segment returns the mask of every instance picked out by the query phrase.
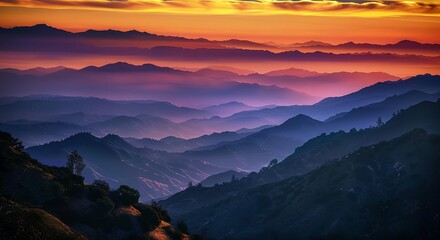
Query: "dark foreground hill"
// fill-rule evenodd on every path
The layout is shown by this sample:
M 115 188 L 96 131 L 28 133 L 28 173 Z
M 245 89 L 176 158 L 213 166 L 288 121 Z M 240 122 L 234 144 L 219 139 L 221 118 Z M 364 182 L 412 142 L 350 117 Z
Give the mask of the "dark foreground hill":
M 171 220 L 166 212 L 155 204 L 149 205 L 138 203 L 139 194 L 136 190 L 126 186 L 121 186 L 115 191 L 111 191 L 104 181 L 96 182 L 91 185 L 84 185 L 82 176 L 74 175 L 66 168 L 52 167 L 46 166 L 31 158 L 23 151 L 20 142 L 7 133 L 0 131 L 0 239 L 7 239 L 161 239 L 189 239 L 188 234 L 183 233 L 169 224 Z
M 429 135 L 423 130 L 417 129 L 397 138 L 362 148 L 335 161 L 330 162 L 307 174 L 291 178 L 245 191 L 223 200 L 212 206 L 202 208 L 181 217 L 187 220 L 191 229 L 198 231 L 207 231 L 209 235 L 219 239 L 437 239 L 440 235 L 439 217 L 440 211 L 440 151 L 440 135 Z

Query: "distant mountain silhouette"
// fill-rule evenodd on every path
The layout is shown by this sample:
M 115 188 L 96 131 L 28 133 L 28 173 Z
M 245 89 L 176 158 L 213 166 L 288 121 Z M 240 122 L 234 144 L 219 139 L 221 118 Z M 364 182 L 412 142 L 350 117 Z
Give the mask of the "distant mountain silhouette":
M 412 48 L 416 49 L 418 48 L 423 49 L 440 50 L 440 44 L 419 43 L 419 42 L 414 41 L 410 40 L 402 40 L 398 42 L 393 44 L 384 44 L 384 45 L 365 43 L 359 43 L 349 42 L 337 45 L 333 45 L 336 47 L 359 48 L 359 47 L 364 48 L 378 48 L 382 49 L 393 48 L 397 48 L 395 49 L 401 48 L 405 49 L 406 48 Z
M 326 122 L 331 122 L 331 125 L 342 130 L 350 130 L 350 127 L 363 128 L 376 125 L 376 120 L 380 117 L 383 121 L 387 121 L 395 114 L 402 109 L 405 109 L 419 102 L 426 101 L 437 101 L 440 97 L 440 93 L 430 94 L 415 90 L 403 94 L 390 97 L 381 102 L 353 109 L 349 112 L 340 113 L 326 120 Z M 348 125 L 348 121 L 353 124 Z
M 256 72 L 250 70 L 238 68 L 228 66 L 224 66 L 212 65 L 214 66 L 210 66 L 206 67 L 206 68 L 214 70 L 218 70 L 232 72 L 241 75 L 246 75 L 251 74 Z
M 306 41 L 306 42 L 290 44 L 290 46 L 299 47 L 303 47 L 320 46 L 332 46 L 332 44 L 327 43 L 319 41 L 315 41 L 311 40 L 313 41 Z
M 437 56 L 440 52 L 440 44 L 425 43 L 421 43 L 416 41 L 408 40 L 402 40 L 395 43 L 383 44 L 361 43 L 348 42 L 340 44 L 334 45 L 317 44 L 315 45 L 302 45 L 292 46 L 296 49 L 304 51 L 314 51 L 318 50 L 323 51 L 339 52 L 343 51 L 348 52 L 360 52 L 389 53 L 396 53 L 403 54 L 401 53 L 412 54 L 420 54 L 432 56 Z
M 45 68 L 41 67 L 37 67 L 25 70 L 20 70 L 12 68 L 10 68 L 0 69 L 1 72 L 8 72 L 21 75 L 30 75 L 39 76 L 46 75 L 52 73 L 57 72 L 66 68 L 62 66 L 58 66 L 58 67 Z
M 405 80 L 380 82 L 364 88 L 360 90 L 343 96 L 326 98 L 315 104 L 310 106 L 282 106 L 271 108 L 244 112 L 235 114 L 228 118 L 235 118 L 252 117 L 264 119 L 270 121 L 274 124 L 278 124 L 285 121 L 291 117 L 300 114 L 304 114 L 319 120 L 324 120 L 338 113 L 350 111 L 351 109 L 383 101 L 390 96 L 403 94 L 413 90 L 421 91 L 423 92 L 432 94 L 440 92 L 440 76 L 427 74 L 412 77 Z
M 265 73 L 264 75 L 269 76 L 289 76 L 306 77 L 317 76 L 321 75 L 321 73 L 295 68 L 290 68 L 288 69 L 276 70 Z
M 118 116 L 122 115 L 131 116 L 135 116 L 141 114 L 147 114 L 168 119 L 175 121 L 181 121 L 196 118 L 210 117 L 212 114 L 196 109 L 184 107 L 179 107 L 166 102 L 148 101 L 114 101 L 100 98 L 88 97 L 74 97 L 52 96 L 40 97 L 18 97 L 8 100 L 8 103 L 0 106 L 0 112 L 7 112 L 8 115 L 1 114 L 0 121 L 7 121 L 19 119 L 37 120 L 44 121 L 50 116 L 61 115 L 81 112 L 88 114 Z
M 99 115 L 91 113 L 86 113 L 79 111 L 81 112 L 77 112 L 62 114 L 55 114 L 42 119 L 40 120 L 42 121 L 55 122 L 62 122 L 80 125 L 85 125 L 97 122 L 99 122 L 111 119 L 112 118 L 116 116 L 108 115 Z
M 0 35 L 8 35 L 26 37 L 44 36 L 47 37 L 68 37 L 73 35 L 73 33 L 52 27 L 45 24 L 37 24 L 33 26 L 14 27 L 12 28 L 0 28 Z
M 323 122 L 314 119 L 308 116 L 301 114 L 289 119 L 280 125 L 264 129 L 247 137 L 233 142 L 225 143 L 217 148 L 213 148 L 202 151 L 195 152 L 194 155 L 215 165 L 219 163 L 233 165 L 225 165 L 231 167 L 234 165 L 246 169 L 252 166 L 256 166 L 260 167 L 267 163 L 270 159 L 276 158 L 280 159 L 285 157 L 294 149 L 309 139 L 322 133 L 328 133 L 341 130 L 348 131 L 354 128 L 366 128 L 376 126 L 377 119 L 381 117 L 383 121 L 387 121 L 401 110 L 426 100 L 437 101 L 440 97 L 440 93 L 432 94 L 428 94 L 417 91 L 413 91 L 405 94 L 395 96 L 388 98 L 381 102 L 353 109 L 351 111 L 339 114 Z M 243 159 L 253 159 L 251 162 L 244 162 Z M 251 154 L 250 158 L 244 156 Z M 225 161 L 223 156 L 228 156 Z
M 157 140 L 152 139 L 148 138 L 139 139 L 133 138 L 127 138 L 126 141 L 137 147 L 146 147 L 151 149 L 156 150 L 171 152 L 182 152 L 190 150 L 195 150 L 202 149 L 206 147 L 212 147 L 218 145 L 223 144 L 227 142 L 237 140 L 251 134 L 252 132 L 243 133 L 229 132 L 223 132 L 219 133 L 213 133 L 208 135 L 204 135 L 196 138 L 188 139 L 184 139 L 170 136 Z
M 101 133 L 107 134 L 111 133 L 116 134 L 122 137 L 128 137 L 141 138 L 148 136 L 151 138 L 159 139 L 168 136 L 185 137 L 192 136 L 198 132 L 196 130 L 190 129 L 163 118 L 144 115 L 139 115 L 135 117 L 123 116 L 118 116 L 101 122 L 97 122 L 86 125 L 89 128 L 97 131 L 97 134 Z
M 217 105 L 216 105 L 203 108 L 203 110 L 211 113 L 217 116 L 224 117 L 229 116 L 235 113 L 244 111 L 260 109 L 258 107 L 254 107 L 238 102 L 230 102 Z
M 3 103 L 0 107 L 0 111 L 9 114 L 2 114 L 0 119 L 4 122 L 25 119 L 33 121 L 46 122 L 60 121 L 84 126 L 91 131 L 99 136 L 111 133 L 117 133 L 125 137 L 150 138 L 160 138 L 172 135 L 179 137 L 192 138 L 215 132 L 236 131 L 242 128 L 255 128 L 266 125 L 280 124 L 293 116 L 303 114 L 319 120 L 324 120 L 330 118 L 325 125 L 325 129 L 311 130 L 310 133 L 317 134 L 321 131 L 349 130 L 354 127 L 362 128 L 374 125 L 379 116 L 385 121 L 390 118 L 393 113 L 423 100 L 436 100 L 437 94 L 440 90 L 440 83 L 438 76 L 422 75 L 407 80 L 379 83 L 363 89 L 357 92 L 340 97 L 328 98 L 314 105 L 297 106 L 270 107 L 260 110 L 253 110 L 233 107 L 236 103 L 217 106 L 215 114 L 220 115 L 222 111 L 227 115 L 229 111 L 237 111 L 246 110 L 227 117 L 208 117 L 214 115 L 205 109 L 200 110 L 175 106 L 166 102 L 146 101 L 114 101 L 96 98 L 44 96 L 34 96 L 19 98 L 2 98 Z M 18 134 L 26 143 L 39 144 L 47 142 L 36 142 L 37 139 L 46 139 L 45 134 L 41 132 L 33 136 L 33 140 L 24 134 Z M 405 95 L 399 96 L 384 103 L 379 103 L 389 97 L 406 93 L 409 91 L 420 91 Z M 193 149 L 191 144 L 184 148 L 185 144 L 178 143 L 180 147 L 170 151 Z M 106 121 L 119 116 L 126 116 L 124 123 L 117 121 Z M 280 155 L 269 155 L 269 157 L 280 158 L 289 152 L 276 150 Z M 200 150 L 211 150 L 221 146 L 209 147 L 204 144 Z M 255 156 L 265 163 L 269 159 L 264 159 L 266 155 Z M 66 137 L 74 132 L 68 131 L 61 136 Z M 165 145 L 160 144 L 155 146 L 162 150 Z M 361 108 L 374 103 L 379 104 Z M 134 122 L 127 119 L 137 118 Z M 22 123 L 23 127 L 30 123 Z M 435 94 L 425 94 L 424 91 Z M 170 119 L 176 122 L 171 122 L 165 119 Z M 279 147 L 286 147 L 282 143 Z M 50 140 L 56 140 L 53 136 Z M 307 140 L 304 136 L 302 141 Z
M 385 62 L 395 61 L 409 63 L 425 63 L 434 64 L 440 61 L 438 57 L 425 57 L 417 56 L 416 52 L 411 55 L 399 55 L 391 54 L 386 51 L 374 53 L 363 52 L 359 54 L 342 53 L 344 54 L 326 53 L 317 51 L 311 52 L 307 49 L 317 47 L 324 50 L 331 50 L 335 48 L 357 48 L 392 49 L 397 48 L 402 49 L 421 48 L 427 52 L 440 49 L 438 44 L 423 44 L 404 41 L 394 45 L 383 45 L 347 43 L 340 46 L 329 46 L 321 44 L 305 44 L 298 46 L 282 47 L 242 40 L 212 41 L 205 39 L 190 39 L 172 36 L 164 36 L 133 30 L 124 32 L 116 30 L 90 30 L 83 32 L 73 33 L 51 27 L 43 24 L 27 27 L 0 28 L 1 49 L 13 51 L 42 52 L 78 53 L 146 56 L 153 59 L 162 59 L 175 60 L 179 59 L 204 60 L 245 61 L 256 60 L 277 61 L 341 61 L 350 62 L 354 61 Z M 101 40 L 115 39 L 114 46 L 106 42 L 105 46 L 99 45 Z M 127 42 L 131 41 L 134 46 L 126 47 Z M 303 47 L 309 52 L 299 52 Z M 278 52 L 279 53 L 268 52 L 267 48 Z M 120 40 L 125 43 L 122 48 Z M 142 43 L 135 43 L 140 39 Z
M 243 102 L 250 105 L 262 105 L 266 102 L 256 95 L 265 95 L 273 104 L 284 105 L 292 103 L 302 104 L 316 102 L 317 98 L 309 94 L 285 87 L 281 87 L 274 85 L 264 85 L 253 82 L 244 82 L 238 81 L 239 75 L 230 72 L 207 69 L 192 72 L 182 71 L 150 64 L 135 65 L 120 62 L 112 64 L 108 64 L 100 67 L 90 66 L 80 70 L 66 69 L 42 76 L 26 76 L 8 71 L 0 72 L 5 88 L 9 95 L 30 95 L 44 92 L 50 94 L 98 96 L 98 97 L 147 99 L 177 103 L 188 106 L 199 106 L 201 101 L 206 105 L 213 105 L 231 101 Z M 27 85 L 26 89 L 17 87 L 18 82 Z M 210 84 L 199 84 L 202 82 Z
M 184 74 L 187 72 L 176 70 L 171 68 L 165 67 L 160 67 L 152 64 L 134 65 L 129 64 L 125 62 L 118 62 L 110 64 L 109 64 L 98 67 L 92 66 L 87 67 L 80 70 L 80 71 L 89 72 L 131 72 L 129 73 L 138 72 L 150 72 L 169 73 L 180 74 Z

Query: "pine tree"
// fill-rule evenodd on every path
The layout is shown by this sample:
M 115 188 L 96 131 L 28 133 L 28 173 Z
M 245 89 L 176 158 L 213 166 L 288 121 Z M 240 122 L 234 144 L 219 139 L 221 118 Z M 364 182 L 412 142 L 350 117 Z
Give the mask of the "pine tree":
M 378 117 L 377 122 L 376 120 L 377 127 L 382 127 L 380 126 L 384 125 L 384 123 L 381 118 L 382 117 Z

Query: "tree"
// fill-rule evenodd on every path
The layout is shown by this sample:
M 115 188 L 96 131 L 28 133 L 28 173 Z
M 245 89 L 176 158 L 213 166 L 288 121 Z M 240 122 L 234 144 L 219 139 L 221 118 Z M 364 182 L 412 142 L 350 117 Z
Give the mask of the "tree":
M 188 184 L 188 188 L 194 187 L 193 186 L 193 184 L 191 180 Z
M 377 122 L 376 120 L 377 127 L 382 127 L 380 126 L 384 125 L 384 123 L 381 118 L 382 117 L 378 117 Z
M 13 138 L 12 136 L 11 145 L 12 148 L 17 150 L 18 151 L 22 152 L 24 151 L 24 147 L 22 143 L 18 138 Z
M 96 199 L 99 198 L 106 196 L 108 196 L 110 193 L 110 187 L 108 183 L 106 181 L 97 179 L 99 180 L 95 180 L 89 189 L 89 193 L 91 197 Z
M 110 188 L 109 184 L 104 180 L 98 179 L 94 181 L 92 185 L 104 193 L 108 194 L 110 192 Z
M 138 190 L 132 188 L 126 185 L 121 185 L 117 190 L 117 195 L 118 195 L 121 202 L 126 205 L 131 205 L 138 202 L 139 198 L 140 198 L 140 194 L 138 191 Z
M 85 166 L 83 158 L 78 153 L 76 150 L 73 150 L 67 157 L 67 167 L 72 173 L 76 175 L 81 176 L 83 169 L 84 171 Z

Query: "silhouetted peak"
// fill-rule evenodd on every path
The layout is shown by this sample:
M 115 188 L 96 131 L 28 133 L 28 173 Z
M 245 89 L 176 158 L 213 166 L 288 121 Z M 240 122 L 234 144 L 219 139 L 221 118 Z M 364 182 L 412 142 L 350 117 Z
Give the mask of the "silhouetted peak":
M 293 117 L 284 122 L 281 126 L 299 126 L 307 124 L 316 124 L 321 122 L 303 114 L 300 114 Z
M 398 42 L 394 45 L 405 47 L 409 47 L 421 45 L 421 43 L 415 41 L 409 40 L 403 40 Z
M 129 64 L 125 62 L 115 62 L 117 63 L 113 63 L 109 64 L 99 67 L 99 69 L 107 71 L 123 71 L 132 70 L 136 68 L 136 66 L 134 65 Z
M 35 25 L 30 27 L 30 28 L 41 29 L 56 29 L 52 27 L 47 25 L 48 24 L 37 24 Z
M 32 37 L 39 36 L 63 36 L 67 34 L 71 34 L 72 33 L 59 29 L 55 28 L 51 26 L 44 24 L 35 24 L 37 25 L 29 26 L 23 26 L 15 27 L 8 29 L 3 29 L 3 31 L 1 32 L 8 33 L 19 35 L 32 35 Z
M 82 142 L 86 141 L 90 141 L 90 140 L 94 141 L 99 140 L 98 138 L 94 136 L 89 132 L 82 132 L 71 136 L 65 139 L 64 141 L 82 141 Z
M 152 38 L 160 37 L 160 36 L 146 32 L 142 32 L 135 30 L 123 31 L 111 29 L 103 30 L 98 30 L 90 29 L 86 31 L 77 34 L 85 37 L 98 38 L 149 38 L 154 37 Z
M 80 70 L 85 71 L 89 71 L 110 72 L 182 72 L 180 71 L 166 67 L 160 67 L 153 64 L 133 65 L 126 62 L 115 62 L 98 67 L 94 66 L 89 66 L 82 69 Z
M 127 145 L 128 143 L 122 138 L 118 135 L 114 134 L 109 134 L 105 136 L 100 140 L 102 140 L 107 143 L 109 143 L 121 145 Z

